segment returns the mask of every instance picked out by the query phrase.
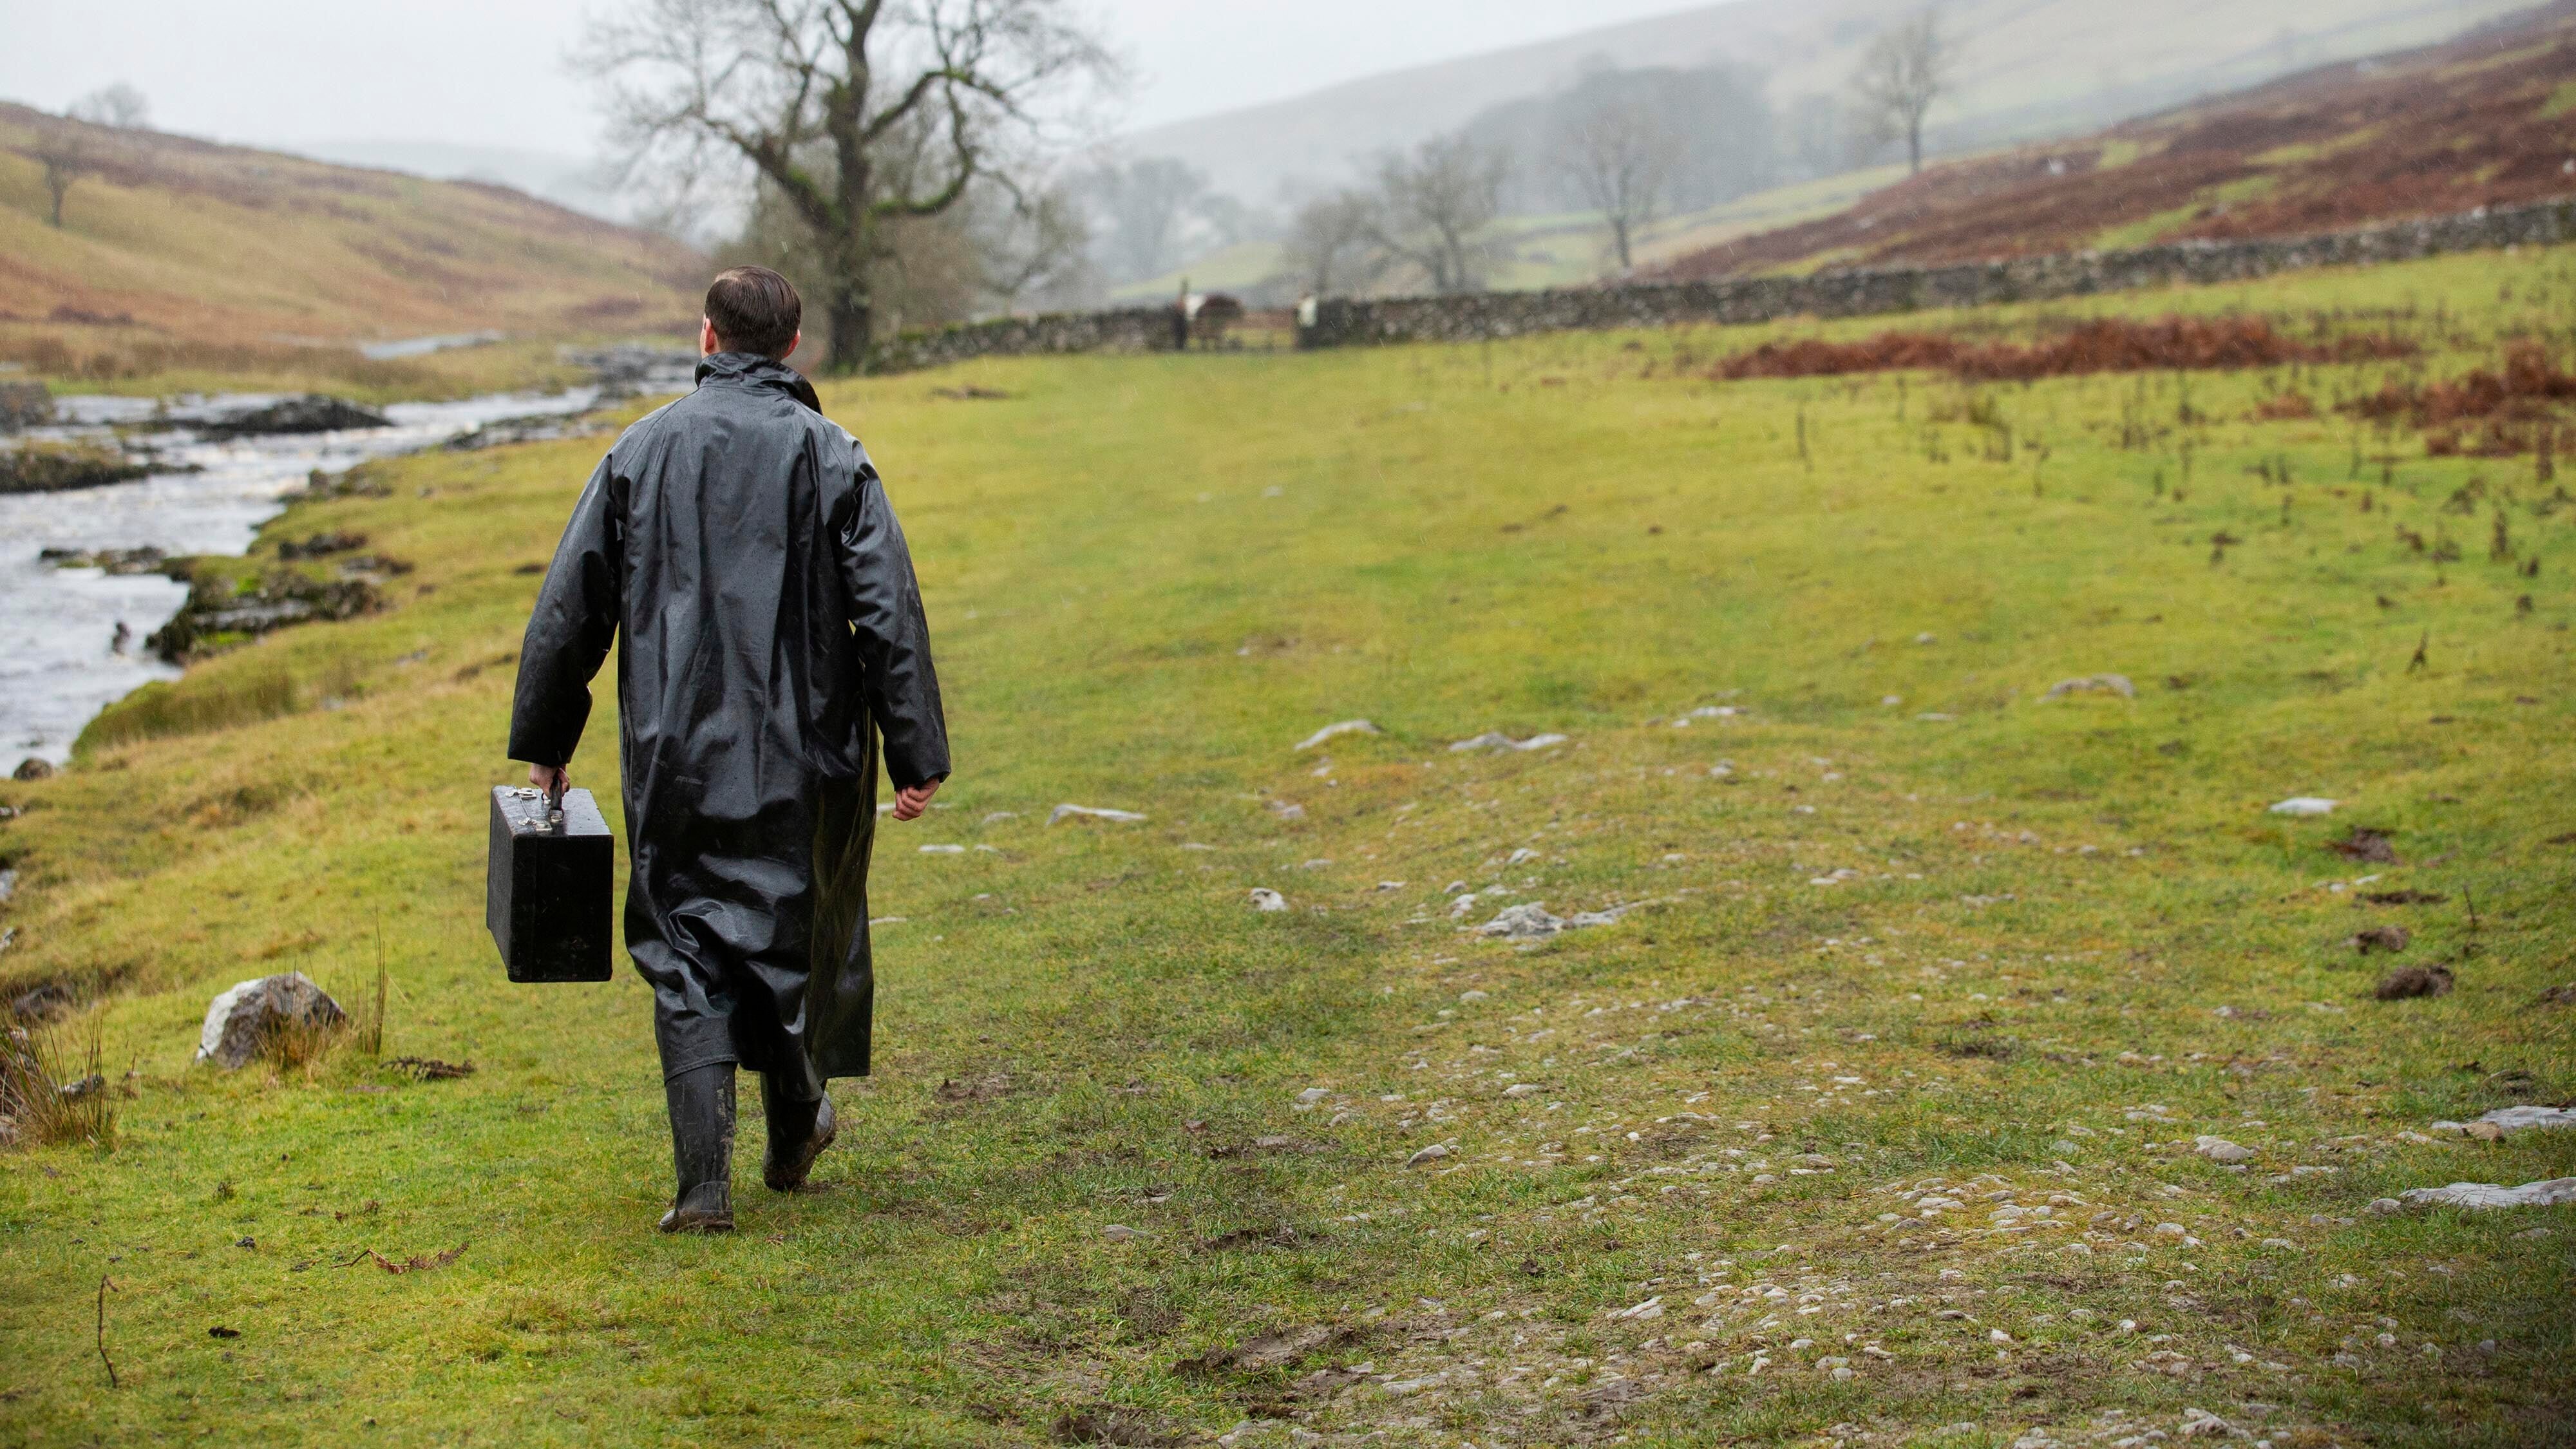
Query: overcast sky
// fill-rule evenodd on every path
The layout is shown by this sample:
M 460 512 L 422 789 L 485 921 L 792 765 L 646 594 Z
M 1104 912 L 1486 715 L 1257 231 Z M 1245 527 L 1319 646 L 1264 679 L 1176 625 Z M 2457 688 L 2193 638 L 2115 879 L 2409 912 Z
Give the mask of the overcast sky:
M 157 128 L 226 141 L 273 144 L 365 140 L 423 140 L 587 154 L 597 133 L 592 90 L 560 65 L 585 16 L 614 0 L 112 0 L 92 5 L 0 0 L 0 97 L 54 110 L 107 83 L 127 80 L 147 94 Z M 1136 69 L 1124 122 L 1135 128 L 1280 98 L 1359 76 L 1695 6 L 1689 0 L 1081 0 Z

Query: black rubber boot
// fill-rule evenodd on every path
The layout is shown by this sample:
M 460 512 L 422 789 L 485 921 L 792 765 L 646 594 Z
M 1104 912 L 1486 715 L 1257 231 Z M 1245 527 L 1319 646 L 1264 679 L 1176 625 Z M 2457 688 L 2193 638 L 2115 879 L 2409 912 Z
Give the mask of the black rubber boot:
M 777 1192 L 791 1192 L 805 1184 L 816 1158 L 836 1140 L 836 1115 L 827 1095 L 807 1102 L 791 1095 L 778 1073 L 763 1075 L 763 1099 L 767 1125 L 768 1145 L 764 1163 L 765 1185 Z
M 673 1207 L 659 1222 L 661 1232 L 721 1233 L 734 1231 L 730 1176 L 736 1124 L 736 1067 L 729 1061 L 689 1070 L 666 1079 L 666 1095 L 673 1136 L 678 1192 Z

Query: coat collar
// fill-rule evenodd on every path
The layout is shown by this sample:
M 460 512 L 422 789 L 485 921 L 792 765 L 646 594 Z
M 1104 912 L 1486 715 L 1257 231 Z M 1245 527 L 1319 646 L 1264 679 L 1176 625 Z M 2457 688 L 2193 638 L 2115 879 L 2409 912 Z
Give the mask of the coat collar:
M 819 398 L 810 381 L 782 361 L 753 353 L 728 351 L 705 356 L 696 367 L 695 378 L 701 386 L 716 380 L 738 380 L 746 385 L 783 391 L 811 410 L 821 413 Z

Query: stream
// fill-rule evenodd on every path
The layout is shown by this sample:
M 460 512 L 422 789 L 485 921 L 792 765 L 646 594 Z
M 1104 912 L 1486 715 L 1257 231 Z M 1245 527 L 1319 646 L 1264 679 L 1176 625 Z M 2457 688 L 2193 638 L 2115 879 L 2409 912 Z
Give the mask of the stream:
M 181 672 L 149 656 L 142 641 L 177 613 L 187 587 L 155 573 L 112 575 L 97 568 L 62 568 L 39 560 L 42 549 L 93 551 L 151 546 L 172 554 L 240 555 L 315 470 L 335 474 L 367 460 L 428 448 L 502 420 L 576 416 L 600 402 L 600 388 L 585 386 L 554 394 L 493 394 L 455 402 L 394 404 L 379 410 L 393 425 L 336 432 L 206 440 L 192 427 L 280 400 L 275 395 L 233 394 L 168 400 L 97 395 L 58 397 L 55 423 L 27 430 L 27 439 L 107 439 L 117 426 L 174 425 L 142 437 L 158 462 L 202 471 L 156 473 L 134 481 L 68 491 L 0 495 L 0 773 L 28 755 L 61 765 L 82 728 L 106 706 L 151 680 L 174 678 Z

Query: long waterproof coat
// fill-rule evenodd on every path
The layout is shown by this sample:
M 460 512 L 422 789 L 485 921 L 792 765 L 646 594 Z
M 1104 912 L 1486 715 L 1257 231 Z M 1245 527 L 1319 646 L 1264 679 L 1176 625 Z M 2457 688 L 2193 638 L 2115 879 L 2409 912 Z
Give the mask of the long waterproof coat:
M 580 496 L 542 587 L 519 661 L 510 756 L 545 766 L 569 761 L 592 705 L 588 685 L 620 635 L 618 690 L 624 804 L 631 866 L 624 934 L 639 973 L 655 988 L 657 1038 L 666 1075 L 725 1060 L 781 1076 L 791 1092 L 810 1099 L 831 1078 L 868 1072 L 873 982 L 865 902 L 881 734 L 886 771 L 899 789 L 947 776 L 951 763 L 922 604 L 904 538 L 861 444 L 821 414 L 811 386 L 785 365 L 752 354 L 718 353 L 700 364 L 696 391 L 644 417 L 618 438 Z

